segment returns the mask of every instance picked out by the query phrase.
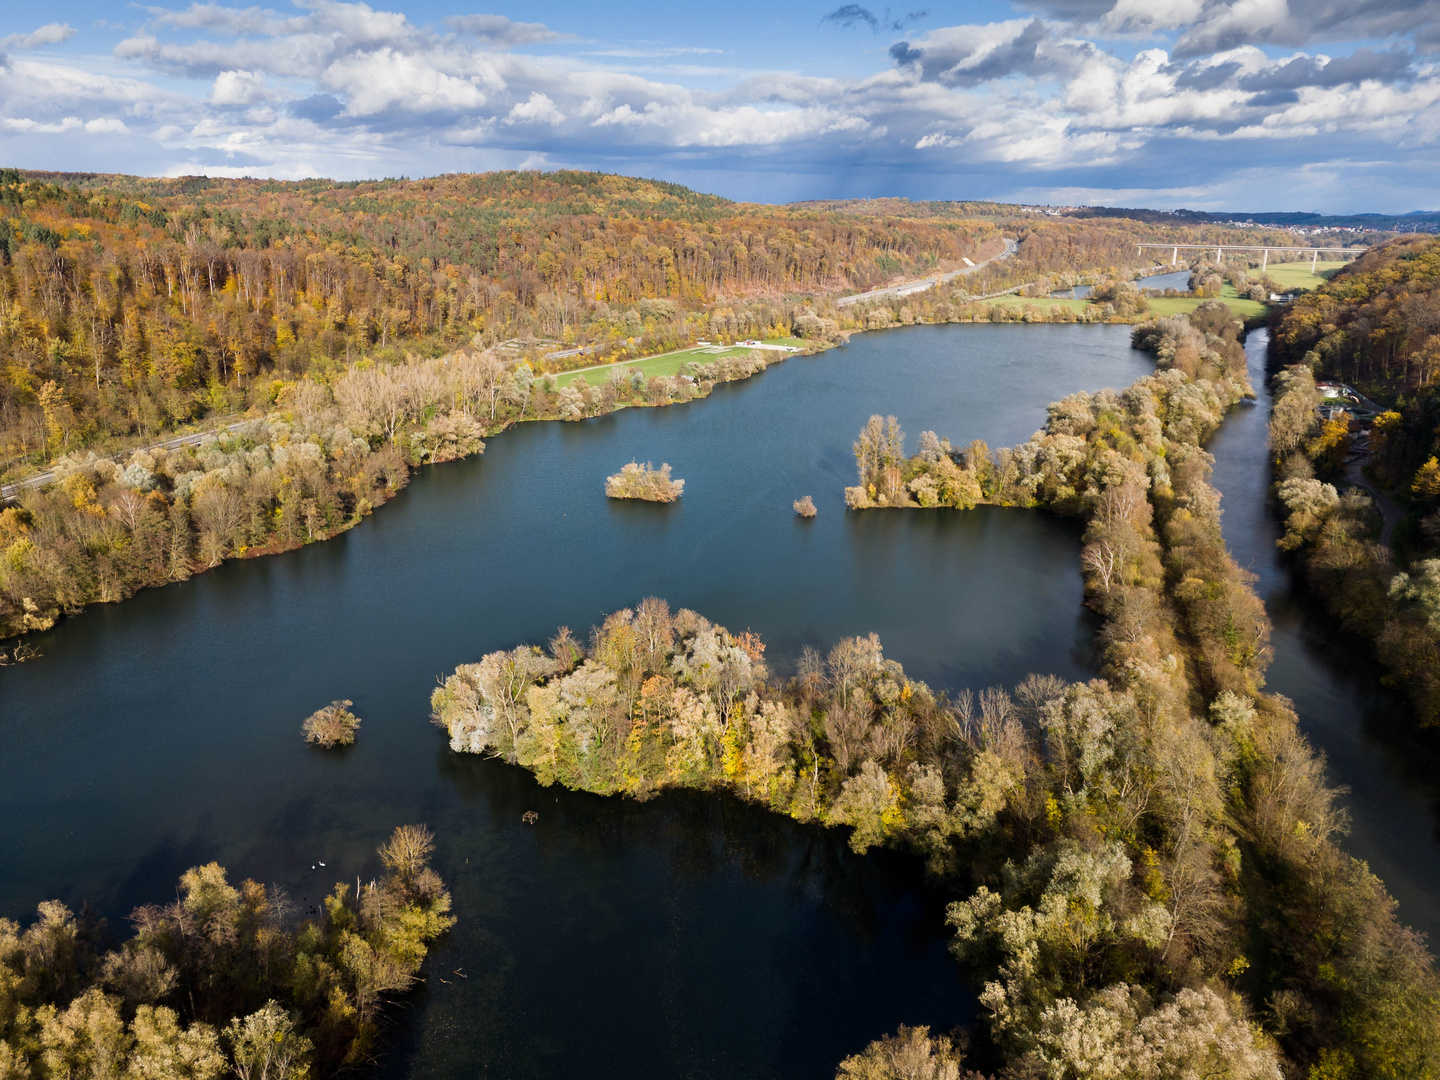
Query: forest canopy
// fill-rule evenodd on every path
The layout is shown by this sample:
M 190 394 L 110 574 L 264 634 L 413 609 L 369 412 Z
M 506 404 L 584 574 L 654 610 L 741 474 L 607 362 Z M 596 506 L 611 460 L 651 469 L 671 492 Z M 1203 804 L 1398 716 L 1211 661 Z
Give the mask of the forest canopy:
M 1001 234 L 1019 238 L 1017 255 L 964 280 L 974 295 L 1066 271 L 1140 268 L 1145 262 L 1133 244 L 1155 227 L 1128 219 L 1039 219 L 987 204 L 838 203 L 764 206 L 735 203 L 668 183 L 583 172 L 514 172 L 352 183 L 25 173 L 0 169 L 0 476 L 17 474 L 63 452 L 147 437 L 182 424 L 272 406 L 285 387 L 306 374 L 322 380 L 360 360 L 401 361 L 409 353 L 433 357 L 463 345 L 504 346 L 513 361 L 564 354 L 583 363 L 656 352 L 704 338 L 729 342 L 757 336 L 833 336 L 833 296 L 986 259 L 1002 250 Z M 1168 231 L 1175 238 L 1233 239 L 1253 232 L 1188 224 Z

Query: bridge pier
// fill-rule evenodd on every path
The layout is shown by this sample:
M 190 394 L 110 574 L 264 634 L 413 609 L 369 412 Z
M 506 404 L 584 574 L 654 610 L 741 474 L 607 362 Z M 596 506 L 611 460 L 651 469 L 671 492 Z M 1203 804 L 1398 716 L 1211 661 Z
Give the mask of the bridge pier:
M 1176 246 L 1172 253 L 1172 266 L 1176 265 L 1178 261 L 1178 246 Z
M 1315 274 L 1318 263 L 1318 248 L 1313 252 L 1312 259 L 1312 275 Z
M 1267 267 L 1268 263 L 1268 248 L 1265 248 L 1262 257 L 1262 271 Z

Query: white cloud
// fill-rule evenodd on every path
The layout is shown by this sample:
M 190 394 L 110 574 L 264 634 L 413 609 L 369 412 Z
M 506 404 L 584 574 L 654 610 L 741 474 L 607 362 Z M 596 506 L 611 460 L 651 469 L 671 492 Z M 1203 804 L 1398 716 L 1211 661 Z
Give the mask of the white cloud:
M 268 100 L 270 96 L 263 74 L 246 70 L 232 70 L 222 72 L 216 76 L 208 101 L 212 104 L 226 106 L 248 106 L 260 101 Z
M 1144 33 L 1182 28 L 1194 23 L 1202 14 L 1205 0 L 1116 0 L 1114 7 L 1106 13 L 1101 23 L 1102 29 L 1119 34 Z
M 196 2 L 183 9 L 150 9 L 151 20 L 116 44 L 111 62 L 17 57 L 0 66 L 0 138 L 64 136 L 81 148 L 88 137 L 126 131 L 176 167 L 198 172 L 208 161 L 243 174 L 354 176 L 555 163 L 663 173 L 670 163 L 759 175 L 806 169 L 824 186 L 846 175 L 930 176 L 938 184 L 1013 177 L 1143 173 L 1168 185 L 1176 167 L 1211 175 L 1247 154 L 1299 163 L 1321 138 L 1325 157 L 1409 155 L 1433 164 L 1440 132 L 1440 69 L 1423 66 L 1408 48 L 1281 56 L 1240 39 L 1295 34 L 1297 0 L 1053 0 L 1069 21 L 1022 18 L 987 24 L 938 28 L 892 46 L 892 63 L 875 61 L 871 74 L 833 77 L 782 71 L 646 67 L 656 57 L 717 51 L 710 47 L 628 41 L 598 42 L 586 53 L 544 47 L 570 37 L 543 25 L 491 15 L 455 15 L 427 28 L 398 12 L 339 0 L 294 0 L 284 11 Z M 1106 34 L 1145 35 L 1142 50 L 1114 48 Z M 68 27 L 41 27 L 24 41 L 59 40 Z M 1205 33 L 1213 45 L 1194 58 L 1184 55 Z M 89 167 L 120 170 L 126 163 L 107 157 Z M 1120 189 L 1088 179 L 1067 186 Z M 1397 2 L 1366 0 L 1370 10 Z
M 536 91 L 524 102 L 518 103 L 512 107 L 505 120 L 506 124 L 527 123 L 543 123 L 556 126 L 566 119 L 547 95 Z
M 559 33 L 539 23 L 521 23 L 502 16 L 492 15 L 447 16 L 442 22 L 458 33 L 474 37 L 486 45 L 496 48 L 506 48 L 529 44 L 575 39 L 574 35 Z
M 45 25 L 30 33 L 9 35 L 0 39 L 0 59 L 7 51 L 25 51 L 63 42 L 74 36 L 76 32 L 69 24 L 52 23 Z
M 275 25 L 276 13 L 255 7 L 241 9 L 224 7 L 213 3 L 192 3 L 191 7 L 182 11 L 153 8 L 148 9 L 158 24 L 181 28 L 206 29 L 234 35 L 261 32 Z

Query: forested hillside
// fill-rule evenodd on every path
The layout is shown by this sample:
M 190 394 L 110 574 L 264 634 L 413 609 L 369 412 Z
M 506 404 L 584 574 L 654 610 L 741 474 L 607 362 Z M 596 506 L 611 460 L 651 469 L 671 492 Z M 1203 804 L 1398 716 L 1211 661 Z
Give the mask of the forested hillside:
M 1156 227 L 1125 219 L 1040 219 L 994 205 L 887 200 L 778 207 L 738 204 L 667 183 L 590 173 L 503 173 L 375 182 L 156 179 L 0 171 L 0 477 L 15 476 L 67 451 L 143 440 L 178 424 L 271 406 L 284 384 L 306 374 L 322 380 L 356 362 L 437 355 L 459 344 L 513 342 L 505 356 L 552 368 L 658 351 L 704 337 L 722 340 L 794 333 L 801 314 L 834 315 L 827 298 L 996 254 L 1002 233 L 1020 239 L 1017 256 L 965 281 L 973 293 L 1067 271 L 1139 267 L 1135 239 L 1153 236 Z M 1184 226 L 1166 237 L 1233 240 L 1251 234 L 1209 226 Z
M 1378 395 L 1414 394 L 1435 382 L 1440 366 L 1440 238 L 1411 237 L 1380 246 L 1350 264 L 1324 287 L 1302 296 L 1286 309 L 1275 336 L 1278 354 L 1284 363 L 1300 362 L 1312 349 L 1317 372 L 1344 380 Z
M 1295 301 L 1277 322 L 1272 343 L 1279 366 L 1271 431 L 1278 498 L 1285 509 L 1287 530 L 1281 546 L 1296 553 L 1310 580 L 1341 624 L 1368 642 L 1409 697 L 1421 725 L 1440 723 L 1440 462 L 1440 403 L 1435 382 L 1440 360 L 1440 238 L 1405 238 L 1369 252 L 1322 288 Z M 1323 419 L 1318 378 L 1346 381 L 1378 402 L 1382 411 L 1371 419 L 1360 420 L 1356 407 Z M 1371 488 L 1393 498 L 1386 524 L 1371 493 L 1356 485 L 1362 469 Z

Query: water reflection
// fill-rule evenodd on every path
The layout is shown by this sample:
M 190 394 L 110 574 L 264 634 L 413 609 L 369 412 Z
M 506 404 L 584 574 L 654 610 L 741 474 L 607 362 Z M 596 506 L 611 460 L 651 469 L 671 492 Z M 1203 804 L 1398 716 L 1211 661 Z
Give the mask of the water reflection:
M 437 833 L 437 862 L 463 920 L 434 958 L 433 979 L 400 1016 L 386 1076 L 831 1076 L 837 1059 L 901 1022 L 950 1026 L 969 1015 L 971 999 L 946 951 L 941 904 L 906 860 L 850 855 L 842 837 L 709 796 L 673 796 L 642 805 L 539 789 L 522 771 L 450 754 L 426 717 L 436 676 L 493 649 L 546 640 L 562 623 L 582 634 L 607 613 L 653 593 L 765 638 L 779 667 L 803 646 L 875 631 L 912 674 L 942 688 L 1014 683 L 1034 669 L 1080 679 L 1094 670 L 1071 524 L 1016 511 L 847 515 L 840 491 L 854 477 L 850 443 L 871 412 L 896 413 L 907 429 L 1013 445 L 1043 425 L 1046 403 L 1075 390 L 1127 385 L 1151 365 L 1128 347 L 1127 327 L 919 327 L 867 335 L 825 357 L 792 360 L 690 406 L 631 411 L 575 425 L 528 425 L 492 440 L 483 458 L 422 471 L 402 495 L 350 534 L 282 556 L 238 563 L 72 618 L 36 640 L 44 660 L 0 672 L 0 914 L 26 918 L 42 897 L 90 903 L 112 918 L 170 894 L 184 868 L 213 860 L 313 904 L 338 881 L 376 872 L 374 848 L 396 823 L 426 821 Z M 603 496 L 603 478 L 631 459 L 672 464 L 686 497 L 673 507 L 617 505 Z M 358 744 L 340 756 L 304 746 L 298 724 L 316 707 L 343 696 L 364 720 Z M 797 523 L 790 503 L 810 493 L 821 510 L 814 522 Z M 542 815 L 533 829 L 519 820 L 532 807 Z

